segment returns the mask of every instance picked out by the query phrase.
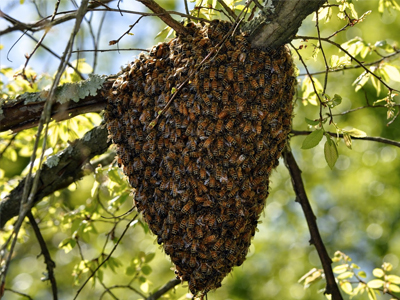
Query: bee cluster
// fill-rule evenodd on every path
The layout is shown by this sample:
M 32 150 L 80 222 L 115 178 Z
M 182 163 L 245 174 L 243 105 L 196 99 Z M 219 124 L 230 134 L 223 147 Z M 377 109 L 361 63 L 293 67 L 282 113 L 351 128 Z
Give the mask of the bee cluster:
M 116 80 L 109 94 L 105 117 L 110 136 L 117 146 L 118 160 L 132 187 L 136 189 L 135 202 L 138 209 L 176 267 L 175 275 L 184 281 L 188 281 L 190 290 L 193 294 L 204 293 L 221 286 L 221 281 L 234 267 L 243 264 L 268 194 L 269 178 L 272 169 L 276 167 L 290 130 L 293 106 L 292 101 L 294 90 L 293 64 L 289 51 L 284 47 L 266 52 L 251 48 L 243 35 L 237 34 L 225 36 L 233 24 L 215 20 L 210 25 L 187 24 L 190 35 L 179 35 L 168 43 L 162 43 L 152 48 L 149 55 L 142 55 L 125 69 L 123 74 Z M 203 61 L 210 51 L 214 51 L 208 60 Z M 177 88 L 189 77 L 189 81 L 179 89 Z M 173 95 L 172 103 L 167 105 Z

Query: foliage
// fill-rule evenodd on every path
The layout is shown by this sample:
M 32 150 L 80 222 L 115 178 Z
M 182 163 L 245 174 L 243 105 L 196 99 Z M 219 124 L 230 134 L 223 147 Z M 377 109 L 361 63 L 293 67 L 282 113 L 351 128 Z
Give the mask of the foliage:
M 395 0 L 365 1 L 344 1 L 336 0 L 321 9 L 314 17 L 306 20 L 292 43 L 292 51 L 299 71 L 293 133 L 290 143 L 292 150 L 299 161 L 321 232 L 329 252 L 340 249 L 333 258 L 336 277 L 341 288 L 350 299 L 386 299 L 386 293 L 398 300 L 400 280 L 397 273 L 400 258 L 399 209 L 400 152 L 398 147 L 361 139 L 373 136 L 396 140 L 400 133 L 398 92 L 400 88 L 398 23 L 394 21 L 400 9 Z M 82 180 L 54 193 L 36 205 L 33 212 L 56 266 L 59 298 L 70 298 L 89 279 L 92 286 L 82 289 L 80 298 L 127 299 L 144 299 L 173 277 L 171 265 L 157 246 L 147 226 L 132 209 L 133 194 L 115 160 L 111 163 L 103 158 L 113 154 L 113 147 L 104 157 L 96 158 L 100 165 L 94 165 Z M 315 250 L 307 244 L 309 236 L 300 208 L 293 200 L 295 196 L 287 173 L 282 163 L 272 177 L 272 186 L 266 209 L 246 262 L 224 281 L 222 288 L 209 294 L 209 299 L 322 299 L 317 291 L 325 285 L 324 276 Z M 51 298 L 46 268 L 36 256 L 41 252 L 31 227 L 27 222 L 19 235 L 16 253 L 7 278 L 6 288 L 26 293 L 37 299 Z M 27 129 L 15 134 L 0 132 L 0 196 L 5 197 L 28 172 L 37 129 Z M 41 141 L 35 151 L 38 157 L 44 151 L 46 157 L 54 157 L 67 146 L 101 121 L 100 114 L 86 114 L 58 123 L 50 123 L 46 149 L 42 149 Z M 40 91 L 49 86 L 53 76 L 26 68 L 24 77 L 14 75 L 22 72 L 21 68 L 9 65 L 1 68 L 0 101 L 11 101 L 19 95 Z M 215 0 L 192 0 L 190 14 L 209 20 L 217 18 L 228 19 L 220 2 Z M 149 42 L 159 32 L 159 41 L 171 35 L 173 31 L 155 19 L 139 24 L 133 37 L 135 46 L 140 46 L 146 35 L 144 27 L 156 30 Z M 257 9 L 252 1 L 247 8 L 244 1 L 224 1 L 237 14 L 246 9 L 245 20 L 249 20 Z M 93 72 L 92 56 L 72 61 L 71 65 L 84 75 Z M 187 299 L 187 286 L 183 285 L 163 296 L 172 299 Z M 62 74 L 62 84 L 77 82 L 80 78 L 70 67 Z M 6 246 L 13 228 L 13 219 L 1 234 L 1 244 Z M 177 1 L 166 1 L 165 9 L 184 11 Z M 84 23 L 88 26 L 82 29 L 82 40 L 89 41 L 90 23 Z M 110 66 L 116 64 L 117 54 L 102 60 Z M 296 281 L 311 267 L 315 268 L 302 277 L 307 290 Z M 17 294 L 7 290 L 7 299 L 18 299 Z M 306 130 L 306 138 L 298 138 L 300 130 Z M 358 261 L 356 266 L 344 252 L 348 253 Z M 118 12 L 112 20 L 117 23 L 121 17 Z M 37 158 L 33 163 L 36 171 L 40 162 Z M 128 29 L 120 27 L 115 36 Z M 21 7 L 33 4 L 21 1 Z M 124 56 L 126 63 L 132 54 Z M 369 272 L 375 277 L 367 280 Z M 372 268 L 385 262 L 381 268 Z M 126 45 L 122 38 L 121 49 Z

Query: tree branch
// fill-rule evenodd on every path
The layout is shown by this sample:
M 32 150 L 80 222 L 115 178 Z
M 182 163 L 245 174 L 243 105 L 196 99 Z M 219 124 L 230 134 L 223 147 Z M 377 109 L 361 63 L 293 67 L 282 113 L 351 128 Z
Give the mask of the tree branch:
M 9 130 L 16 132 L 37 126 L 39 122 L 43 109 L 44 105 L 46 101 L 40 97 L 41 92 L 37 93 L 26 93 L 17 98 L 0 106 L 0 111 L 2 110 L 0 117 L 0 133 Z M 105 107 L 107 103 L 106 99 L 104 95 L 111 87 L 114 81 L 113 79 L 106 80 L 101 88 L 97 90 L 96 96 L 91 95 L 79 100 L 79 102 L 72 100 L 65 102 L 55 102 L 52 107 L 52 111 L 51 116 L 54 120 L 59 121 L 69 119 L 77 115 L 92 112 L 101 112 Z M 35 101 L 32 100 L 24 101 L 28 99 L 38 99 Z
M 172 18 L 168 12 L 160 6 L 153 0 L 136 0 L 141 3 L 147 7 L 152 11 L 157 14 L 160 19 L 165 23 L 172 28 L 178 33 L 183 35 L 187 35 L 188 33 L 185 27 L 180 23 Z
M 35 219 L 32 214 L 32 212 L 28 212 L 27 216 L 32 227 L 34 231 L 41 249 L 41 254 L 43 255 L 46 266 L 48 273 L 47 279 L 50 280 L 52 290 L 53 298 L 55 300 L 59 299 L 58 298 L 57 293 L 57 287 L 56 280 L 54 274 L 54 269 L 56 266 L 55 262 L 51 259 L 51 256 L 46 244 L 46 243 L 42 235 L 39 227 Z
M 247 31 L 249 35 L 248 37 L 251 42 L 252 47 L 257 48 L 275 48 L 291 41 L 297 32 L 303 20 L 310 14 L 318 10 L 327 0 L 317 0 L 313 1 L 305 0 L 297 0 L 285 1 L 273 0 L 271 5 L 266 5 L 263 11 L 256 17 L 242 28 L 243 31 Z
M 285 164 L 289 171 L 292 181 L 293 188 L 296 195 L 296 200 L 301 206 L 307 221 L 311 237 L 310 244 L 314 245 L 317 251 L 324 270 L 327 284 L 326 285 L 325 294 L 331 294 L 333 300 L 342 300 L 342 298 L 333 273 L 331 264 L 332 262 L 328 254 L 319 232 L 319 230 L 316 222 L 316 218 L 313 212 L 306 193 L 301 175 L 301 171 L 298 166 L 293 155 L 288 146 L 287 146 L 283 153 Z
M 157 291 L 153 294 L 149 296 L 146 300 L 154 300 L 158 299 L 163 295 L 169 291 L 171 289 L 182 282 L 178 279 L 172 279 L 163 286 Z
M 59 163 L 51 167 L 47 164 L 44 164 L 41 169 L 38 189 L 34 199 L 35 203 L 58 190 L 66 187 L 84 176 L 82 168 L 90 159 L 105 152 L 110 145 L 110 141 L 107 141 L 108 135 L 106 128 L 99 126 L 86 133 L 83 138 L 75 141 L 64 150 L 48 159 Z M 0 228 L 3 228 L 7 221 L 19 214 L 20 203 L 26 178 L 24 178 L 0 203 Z
M 373 141 L 386 144 L 391 145 L 398 147 L 400 147 L 400 142 L 384 138 L 378 137 L 371 137 L 367 136 L 363 137 L 355 137 L 351 136 L 351 139 L 362 140 Z M 296 136 L 303 135 L 307 135 L 311 134 L 312 131 L 302 131 L 292 130 L 291 133 L 292 134 Z M 343 138 L 343 134 L 339 134 L 332 132 L 325 132 L 327 133 L 333 137 L 336 137 Z

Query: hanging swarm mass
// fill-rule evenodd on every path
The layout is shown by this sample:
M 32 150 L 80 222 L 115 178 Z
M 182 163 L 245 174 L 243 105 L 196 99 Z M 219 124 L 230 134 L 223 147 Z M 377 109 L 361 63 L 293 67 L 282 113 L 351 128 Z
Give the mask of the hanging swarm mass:
M 142 213 L 150 228 L 176 267 L 175 273 L 181 280 L 189 282 L 189 289 L 193 294 L 204 293 L 221 286 L 222 279 L 236 266 L 240 266 L 245 259 L 268 193 L 270 172 L 276 167 L 290 130 L 293 106 L 292 101 L 294 90 L 293 63 L 289 51 L 284 47 L 266 52 L 252 48 L 241 34 L 229 34 L 222 44 L 224 37 L 232 27 L 232 23 L 215 21 L 208 25 L 186 25 L 191 35 L 181 35 L 167 43 L 154 46 L 149 55 L 140 55 L 115 82 L 110 92 L 105 116 L 110 136 L 117 146 L 118 160 L 132 187 L 136 189 L 135 201 L 138 211 Z M 190 80 L 180 90 L 179 87 L 190 75 Z M 201 62 L 212 51 L 211 58 Z M 171 104 L 166 106 L 175 92 Z

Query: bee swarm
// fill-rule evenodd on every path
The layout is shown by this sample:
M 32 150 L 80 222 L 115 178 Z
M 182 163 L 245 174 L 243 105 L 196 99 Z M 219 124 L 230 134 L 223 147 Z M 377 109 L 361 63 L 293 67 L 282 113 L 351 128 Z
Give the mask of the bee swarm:
M 157 239 L 176 266 L 176 274 L 181 280 L 189 282 L 189 289 L 195 295 L 200 292 L 204 294 L 221 286 L 222 279 L 236 266 L 240 266 L 245 259 L 261 213 L 268 195 L 269 175 L 277 165 L 291 126 L 294 87 L 293 62 L 289 52 L 285 46 L 266 52 L 252 48 L 241 34 L 230 35 L 221 43 L 233 24 L 214 20 L 210 25 L 187 24 L 190 35 L 177 37 L 169 42 L 154 46 L 149 55 L 141 54 L 114 83 L 109 93 L 105 117 L 110 136 L 117 146 L 118 160 L 132 187 L 136 189 L 135 201 L 138 211 L 142 213 L 152 232 L 157 235 Z M 210 51 L 214 51 L 210 58 L 201 63 Z M 178 88 L 189 76 L 190 80 L 182 88 Z M 166 107 L 174 92 L 176 94 L 170 105 Z

